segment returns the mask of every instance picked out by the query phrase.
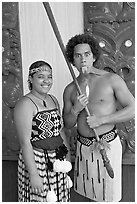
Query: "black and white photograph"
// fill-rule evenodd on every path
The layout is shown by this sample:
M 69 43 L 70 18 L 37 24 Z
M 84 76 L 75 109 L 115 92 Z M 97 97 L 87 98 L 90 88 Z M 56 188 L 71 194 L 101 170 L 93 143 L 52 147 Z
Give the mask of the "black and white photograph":
M 1 5 L 2 9 L 2 143 L 2 202 L 127 202 L 135 202 L 135 2 L 107 2 L 77 1 L 23 2 L 10 2 L 2 1 Z

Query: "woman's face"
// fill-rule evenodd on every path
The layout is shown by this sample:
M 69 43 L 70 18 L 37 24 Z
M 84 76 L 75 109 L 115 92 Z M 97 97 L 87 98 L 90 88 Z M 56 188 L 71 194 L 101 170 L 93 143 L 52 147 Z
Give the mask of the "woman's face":
M 53 83 L 52 72 L 52 71 L 49 66 L 45 65 L 41 67 L 45 67 L 45 70 L 43 71 L 39 71 L 35 73 L 31 79 L 32 85 L 32 90 L 34 90 L 40 94 L 43 94 L 48 93 L 51 88 Z
M 90 69 L 93 65 L 93 63 L 95 60 L 93 56 L 93 54 L 89 45 L 90 44 L 86 44 L 87 43 L 83 44 L 79 44 L 75 46 L 74 51 L 74 64 L 76 68 L 77 68 L 80 73 L 84 67 L 87 67 L 90 71 Z

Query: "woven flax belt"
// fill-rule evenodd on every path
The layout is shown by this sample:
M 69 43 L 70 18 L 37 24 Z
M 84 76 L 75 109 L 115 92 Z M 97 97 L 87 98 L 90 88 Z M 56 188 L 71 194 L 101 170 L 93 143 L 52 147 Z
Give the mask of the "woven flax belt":
M 106 142 L 110 142 L 116 138 L 117 136 L 117 130 L 115 126 L 113 129 L 106 133 L 105 134 L 99 135 L 100 140 L 105 140 Z M 85 137 L 81 135 L 78 133 L 77 138 L 78 141 L 84 145 L 89 146 L 92 144 L 93 144 L 94 140 L 95 142 L 96 140 L 95 136 L 91 137 Z

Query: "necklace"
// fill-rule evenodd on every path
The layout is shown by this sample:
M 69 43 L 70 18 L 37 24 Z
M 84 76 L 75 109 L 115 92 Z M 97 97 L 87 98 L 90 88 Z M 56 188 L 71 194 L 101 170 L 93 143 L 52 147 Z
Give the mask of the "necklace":
M 45 107 L 47 107 L 45 100 L 44 100 L 37 96 L 32 93 L 32 95 L 33 95 L 37 98 L 43 101 L 44 108 Z

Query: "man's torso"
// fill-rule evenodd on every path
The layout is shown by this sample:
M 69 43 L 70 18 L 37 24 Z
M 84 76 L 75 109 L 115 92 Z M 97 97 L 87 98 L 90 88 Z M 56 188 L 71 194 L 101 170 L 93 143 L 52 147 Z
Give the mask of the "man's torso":
M 86 79 L 79 81 L 80 88 L 82 92 L 83 93 L 87 95 L 88 94 L 89 101 L 88 106 L 87 106 L 89 110 L 91 115 L 93 114 L 99 117 L 106 115 L 108 115 L 114 113 L 116 110 L 116 100 L 114 96 L 114 91 L 111 84 L 111 78 L 110 80 L 111 74 L 109 73 L 98 76 L 100 75 L 89 75 Z M 86 120 L 87 114 L 85 110 L 85 109 L 82 111 L 81 111 L 78 117 L 77 126 L 78 130 L 83 136 L 87 136 L 87 138 L 92 131 L 87 124 Z M 114 125 L 115 124 L 106 124 L 96 128 L 96 130 L 99 135 L 104 133 L 112 129 Z M 75 103 L 77 93 L 78 92 L 74 89 L 71 96 L 72 103 Z M 89 88 L 86 87 L 88 86 Z

